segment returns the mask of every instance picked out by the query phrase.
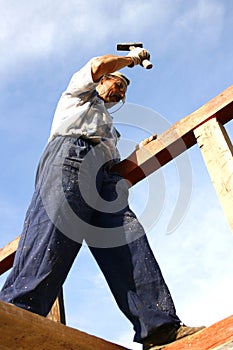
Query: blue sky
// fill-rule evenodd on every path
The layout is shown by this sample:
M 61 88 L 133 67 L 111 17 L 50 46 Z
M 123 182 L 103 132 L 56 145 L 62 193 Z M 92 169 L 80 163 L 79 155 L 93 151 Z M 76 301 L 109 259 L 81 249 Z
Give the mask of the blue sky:
M 127 148 L 122 144 L 120 148 L 124 157 L 150 131 L 160 133 L 174 123 L 192 112 L 232 84 L 232 65 L 233 57 L 232 36 L 233 2 L 228 0 L 191 0 L 117 1 L 113 3 L 104 1 L 54 0 L 37 2 L 0 0 L 1 9 L 0 18 L 0 95 L 1 165 L 0 182 L 0 245 L 3 246 L 20 234 L 25 213 L 32 194 L 37 163 L 47 141 L 55 107 L 61 93 L 65 88 L 72 74 L 77 70 L 91 57 L 108 53 L 116 53 L 116 42 L 141 41 L 150 52 L 154 67 L 151 71 L 139 67 L 133 69 L 125 68 L 124 72 L 131 80 L 126 106 L 114 114 L 114 120 L 120 123 L 123 141 L 127 139 Z M 173 296 L 178 314 L 185 323 L 191 325 L 209 325 L 232 314 L 233 303 L 232 254 L 233 238 L 208 175 L 198 147 L 194 146 L 179 162 L 171 162 L 159 172 L 136 186 L 131 192 L 131 205 L 146 227 L 148 219 L 148 210 L 153 209 L 153 198 L 157 214 L 148 231 L 148 238 Z M 65 283 L 64 290 L 68 325 L 124 345 L 136 350 L 141 348 L 132 342 L 132 327 L 118 309 L 101 274 L 87 247 L 83 247 Z M 167 228 L 181 188 L 187 193 L 185 206 L 177 227 L 168 235 Z M 182 184 L 177 172 L 184 164 L 192 168 Z M 232 139 L 233 129 L 231 121 L 226 127 Z M 162 194 L 158 182 L 163 182 L 164 197 L 160 200 Z M 149 128 L 144 125 L 146 118 L 151 116 Z M 122 125 L 122 119 L 131 125 L 127 128 Z M 135 117 L 140 124 L 135 127 Z M 6 276 L 0 278 L 1 285 Z

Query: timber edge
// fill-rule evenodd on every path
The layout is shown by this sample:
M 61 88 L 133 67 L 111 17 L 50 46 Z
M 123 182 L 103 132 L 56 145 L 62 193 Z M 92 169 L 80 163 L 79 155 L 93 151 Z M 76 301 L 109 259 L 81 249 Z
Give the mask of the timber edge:
M 129 349 L 78 330 L 53 321 L 17 307 L 0 301 L 0 321 L 1 327 L 0 346 L 1 350 L 64 350 L 129 350 Z
M 1 350 L 32 350 L 30 349 L 40 350 L 130 350 L 129 349 L 78 330 L 53 321 L 25 310 L 19 308 L 13 305 L 0 301 L 1 341 L 0 339 Z M 233 349 L 233 315 L 216 323 L 193 335 L 189 336 L 165 346 L 162 346 L 158 349 L 165 350 L 228 350 Z

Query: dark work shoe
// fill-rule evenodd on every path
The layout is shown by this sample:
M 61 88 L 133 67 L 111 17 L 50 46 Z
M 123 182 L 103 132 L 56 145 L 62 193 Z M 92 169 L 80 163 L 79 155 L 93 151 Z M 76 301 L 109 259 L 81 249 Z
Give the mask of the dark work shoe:
M 163 346 L 167 345 L 184 337 L 191 335 L 200 331 L 204 329 L 205 328 L 204 326 L 200 327 L 190 327 L 182 325 L 180 326 L 170 324 L 168 325 L 164 325 L 158 328 L 154 334 L 147 338 L 143 341 L 143 350 L 154 350 L 159 349 Z

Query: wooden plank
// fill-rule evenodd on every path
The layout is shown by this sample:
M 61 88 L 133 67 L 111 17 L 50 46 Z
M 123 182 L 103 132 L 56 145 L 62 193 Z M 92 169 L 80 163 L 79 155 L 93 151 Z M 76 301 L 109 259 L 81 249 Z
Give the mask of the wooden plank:
M 209 327 L 208 327 L 202 331 L 190 336 L 184 338 L 178 341 L 174 342 L 169 345 L 158 348 L 156 349 L 167 350 L 212 350 L 233 349 L 233 347 L 229 347 L 233 342 L 233 316 L 232 316 L 220 321 Z
M 113 167 L 113 170 L 118 172 L 133 184 L 134 184 L 141 180 L 185 151 L 196 143 L 196 139 L 194 135 L 194 130 L 205 122 L 214 117 L 222 124 L 225 124 L 233 118 L 233 85 L 227 89 L 204 105 L 189 115 L 179 121 L 169 129 L 163 133 L 155 140 L 150 142 L 141 149 L 135 151 L 124 160 Z
M 227 219 L 231 229 L 233 232 L 233 210 L 232 212 L 233 204 L 233 147 L 231 142 L 224 127 L 214 118 L 197 128 L 194 132 L 203 157 L 210 176 Z
M 232 350 L 233 348 L 233 341 L 231 341 L 223 345 L 221 345 L 218 347 L 211 350 Z
M 1 350 L 14 350 L 12 349 L 27 350 L 36 349 L 41 350 L 45 349 L 54 350 L 70 350 L 74 349 L 81 350 L 91 350 L 95 349 L 102 350 L 127 350 L 126 348 L 80 331 L 52 321 L 17 307 L 13 305 L 4 303 L 0 301 L 0 317 L 1 331 L 0 338 Z
M 13 265 L 13 263 L 15 255 L 18 245 L 20 237 L 19 235 L 17 238 L 2 248 L 0 250 L 0 275 L 4 273 L 10 269 Z
M 47 318 L 56 322 L 59 322 L 63 324 L 66 324 L 65 312 L 64 303 L 63 293 L 63 289 L 62 288 L 51 309 L 51 310 L 47 316 Z

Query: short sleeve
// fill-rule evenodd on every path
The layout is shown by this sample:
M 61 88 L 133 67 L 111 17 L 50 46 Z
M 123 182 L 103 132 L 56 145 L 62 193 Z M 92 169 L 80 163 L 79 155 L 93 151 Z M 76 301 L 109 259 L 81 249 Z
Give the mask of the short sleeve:
M 90 91 L 95 89 L 98 84 L 93 81 L 91 69 L 91 65 L 93 61 L 96 58 L 92 58 L 92 59 L 88 61 L 86 65 L 73 75 L 67 88 L 65 93 L 71 94 L 74 97 L 85 91 Z

